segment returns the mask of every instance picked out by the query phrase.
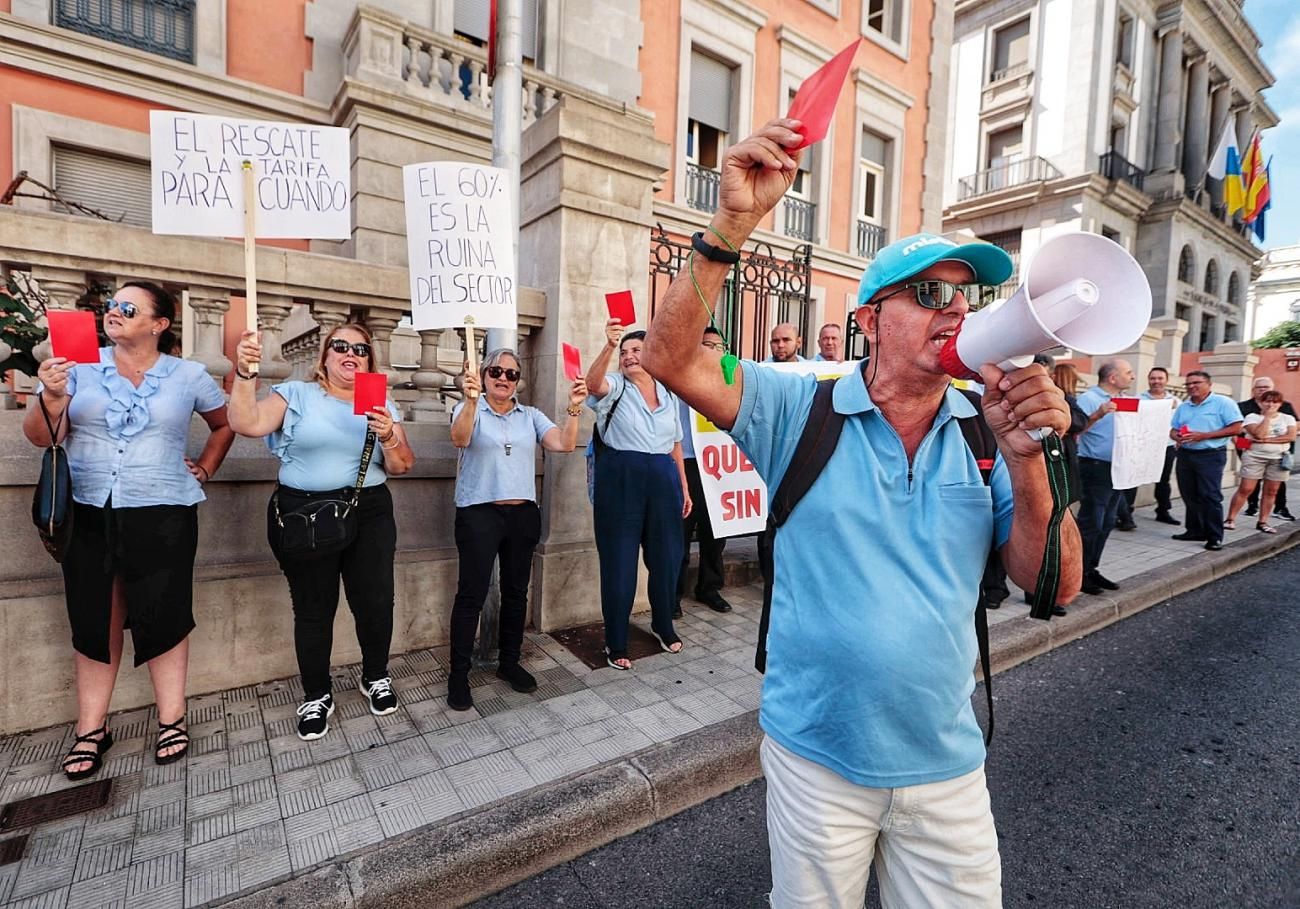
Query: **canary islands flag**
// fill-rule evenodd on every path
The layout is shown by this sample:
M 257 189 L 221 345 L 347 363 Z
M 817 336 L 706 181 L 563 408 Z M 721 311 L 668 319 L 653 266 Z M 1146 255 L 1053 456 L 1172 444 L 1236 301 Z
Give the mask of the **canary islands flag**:
M 1223 181 L 1223 197 L 1227 210 L 1227 214 L 1231 215 L 1244 208 L 1246 200 L 1246 189 L 1242 177 L 1242 168 L 1235 131 L 1230 124 L 1227 124 L 1217 149 L 1211 161 L 1207 172 L 1209 176 Z

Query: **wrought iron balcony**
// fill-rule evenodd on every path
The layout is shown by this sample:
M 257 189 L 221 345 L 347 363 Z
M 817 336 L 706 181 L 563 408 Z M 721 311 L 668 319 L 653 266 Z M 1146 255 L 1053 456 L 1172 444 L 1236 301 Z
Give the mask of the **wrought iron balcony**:
M 857 220 L 856 225 L 856 233 L 857 241 L 856 245 L 857 255 L 864 258 L 873 258 L 887 242 L 887 229 L 882 225 L 875 224 L 864 220 Z
M 686 189 L 687 203 L 690 207 L 707 212 L 715 212 L 718 208 L 720 184 L 720 175 L 718 171 L 695 164 L 687 161 L 686 168 Z
M 787 196 L 783 201 L 784 215 L 784 233 L 788 236 L 810 242 L 814 239 L 815 221 L 817 204 L 805 200 Z
M 1006 162 L 959 180 L 958 195 L 958 202 L 977 196 L 1012 187 L 1059 178 L 1063 175 L 1052 163 L 1041 157 L 1036 156 Z
M 187 63 L 194 63 L 195 47 L 194 22 L 196 0 L 73 0 L 56 0 L 54 7 L 54 25 Z
M 1099 171 L 1101 175 L 1111 180 L 1123 180 L 1139 191 L 1143 190 L 1145 171 L 1138 167 L 1115 151 L 1111 150 L 1101 155 L 1099 161 Z

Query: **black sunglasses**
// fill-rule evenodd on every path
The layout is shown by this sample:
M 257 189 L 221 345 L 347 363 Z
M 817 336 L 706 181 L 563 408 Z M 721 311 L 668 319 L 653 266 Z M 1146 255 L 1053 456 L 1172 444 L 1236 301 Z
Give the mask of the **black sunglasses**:
M 371 348 L 369 344 L 362 342 L 350 343 L 343 339 L 339 338 L 330 339 L 328 346 L 329 350 L 339 354 L 345 354 L 351 351 L 355 356 L 369 358 L 371 354 Z
M 871 302 L 880 303 L 889 298 L 908 291 L 914 291 L 916 302 L 922 307 L 933 310 L 941 310 L 951 305 L 958 291 L 962 293 L 971 311 L 977 311 L 993 301 L 996 294 L 996 288 L 976 283 L 955 284 L 939 280 L 927 280 L 906 283 L 896 290 Z
M 499 379 L 504 375 L 509 382 L 517 382 L 522 374 L 516 369 L 505 368 L 495 365 L 486 368 L 486 372 L 489 377 L 493 379 Z
M 134 304 L 130 302 L 120 301 L 116 299 L 109 299 L 105 304 L 105 311 L 118 310 L 125 319 L 133 319 L 141 310 Z

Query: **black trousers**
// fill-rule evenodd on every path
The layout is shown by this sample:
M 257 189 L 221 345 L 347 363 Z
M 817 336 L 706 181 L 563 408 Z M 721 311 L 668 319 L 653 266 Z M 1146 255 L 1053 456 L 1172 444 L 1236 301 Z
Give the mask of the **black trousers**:
M 1177 450 L 1176 446 L 1171 445 L 1166 447 L 1163 467 L 1161 477 L 1155 486 L 1156 511 L 1158 515 L 1169 513 L 1171 506 L 1171 492 L 1170 477 L 1175 461 L 1175 457 Z
M 1176 475 L 1186 509 L 1185 528 L 1190 535 L 1210 541 L 1221 541 L 1223 537 L 1222 481 L 1227 457 L 1226 449 L 1204 449 L 1198 450 L 1182 448 L 1177 456 Z
M 350 547 L 335 555 L 311 560 L 285 560 L 275 553 L 289 585 L 294 614 L 295 648 L 305 696 L 315 700 L 332 690 L 329 672 L 334 620 L 338 605 L 340 578 L 355 622 L 358 642 L 362 652 L 364 678 L 373 680 L 386 677 L 393 626 L 396 531 L 391 496 L 385 484 L 362 489 L 357 509 L 358 532 Z M 298 500 L 281 486 L 281 508 L 294 508 Z M 268 505 L 268 522 L 275 519 Z
M 535 502 L 510 505 L 487 503 L 456 509 L 455 538 L 459 555 L 458 587 L 451 615 L 451 673 L 467 674 L 472 666 L 473 647 L 482 607 L 488 592 L 493 564 L 500 560 L 500 582 L 499 661 L 501 665 L 518 664 L 521 654 L 533 555 L 541 533 L 540 511 Z
M 723 555 L 726 543 L 725 539 L 714 539 L 696 458 L 685 458 L 684 463 L 689 492 L 693 503 L 692 513 L 683 520 L 684 549 L 677 589 L 677 596 L 679 600 L 686 595 L 687 574 L 690 558 L 690 545 L 694 533 L 699 545 L 699 566 L 694 593 L 696 600 L 719 593 L 724 584 L 723 565 Z
M 1112 487 L 1111 462 L 1080 457 L 1080 507 L 1077 519 L 1083 550 L 1083 567 L 1085 575 L 1097 570 L 1109 534 L 1115 525 L 1117 512 L 1122 493 Z

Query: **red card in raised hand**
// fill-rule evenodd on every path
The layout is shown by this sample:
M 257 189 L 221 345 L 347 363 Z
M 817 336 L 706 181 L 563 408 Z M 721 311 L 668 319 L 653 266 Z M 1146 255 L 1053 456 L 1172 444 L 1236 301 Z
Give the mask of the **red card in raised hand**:
M 562 350 L 564 370 L 566 378 L 572 381 L 577 379 L 581 373 L 580 357 L 580 353 L 577 348 L 567 343 L 562 343 Z
M 862 38 L 858 38 L 815 72 L 802 83 L 786 114 L 788 118 L 800 120 L 802 124 L 798 130 L 805 137 L 799 148 L 804 148 L 821 140 L 826 136 L 843 86 Z
M 1139 398 L 1114 398 L 1112 399 L 1116 406 L 1116 412 L 1130 412 L 1135 413 L 1139 411 Z
M 99 345 L 96 330 L 94 313 L 84 310 L 48 310 L 47 317 L 50 339 L 54 357 L 63 357 L 80 364 L 91 364 L 100 362 Z
M 357 372 L 354 379 L 354 414 L 361 415 L 367 415 L 376 407 L 384 408 L 386 404 L 387 377 L 380 373 Z
M 605 294 L 610 317 L 618 320 L 625 329 L 635 323 L 635 310 L 632 292 L 627 290 Z

